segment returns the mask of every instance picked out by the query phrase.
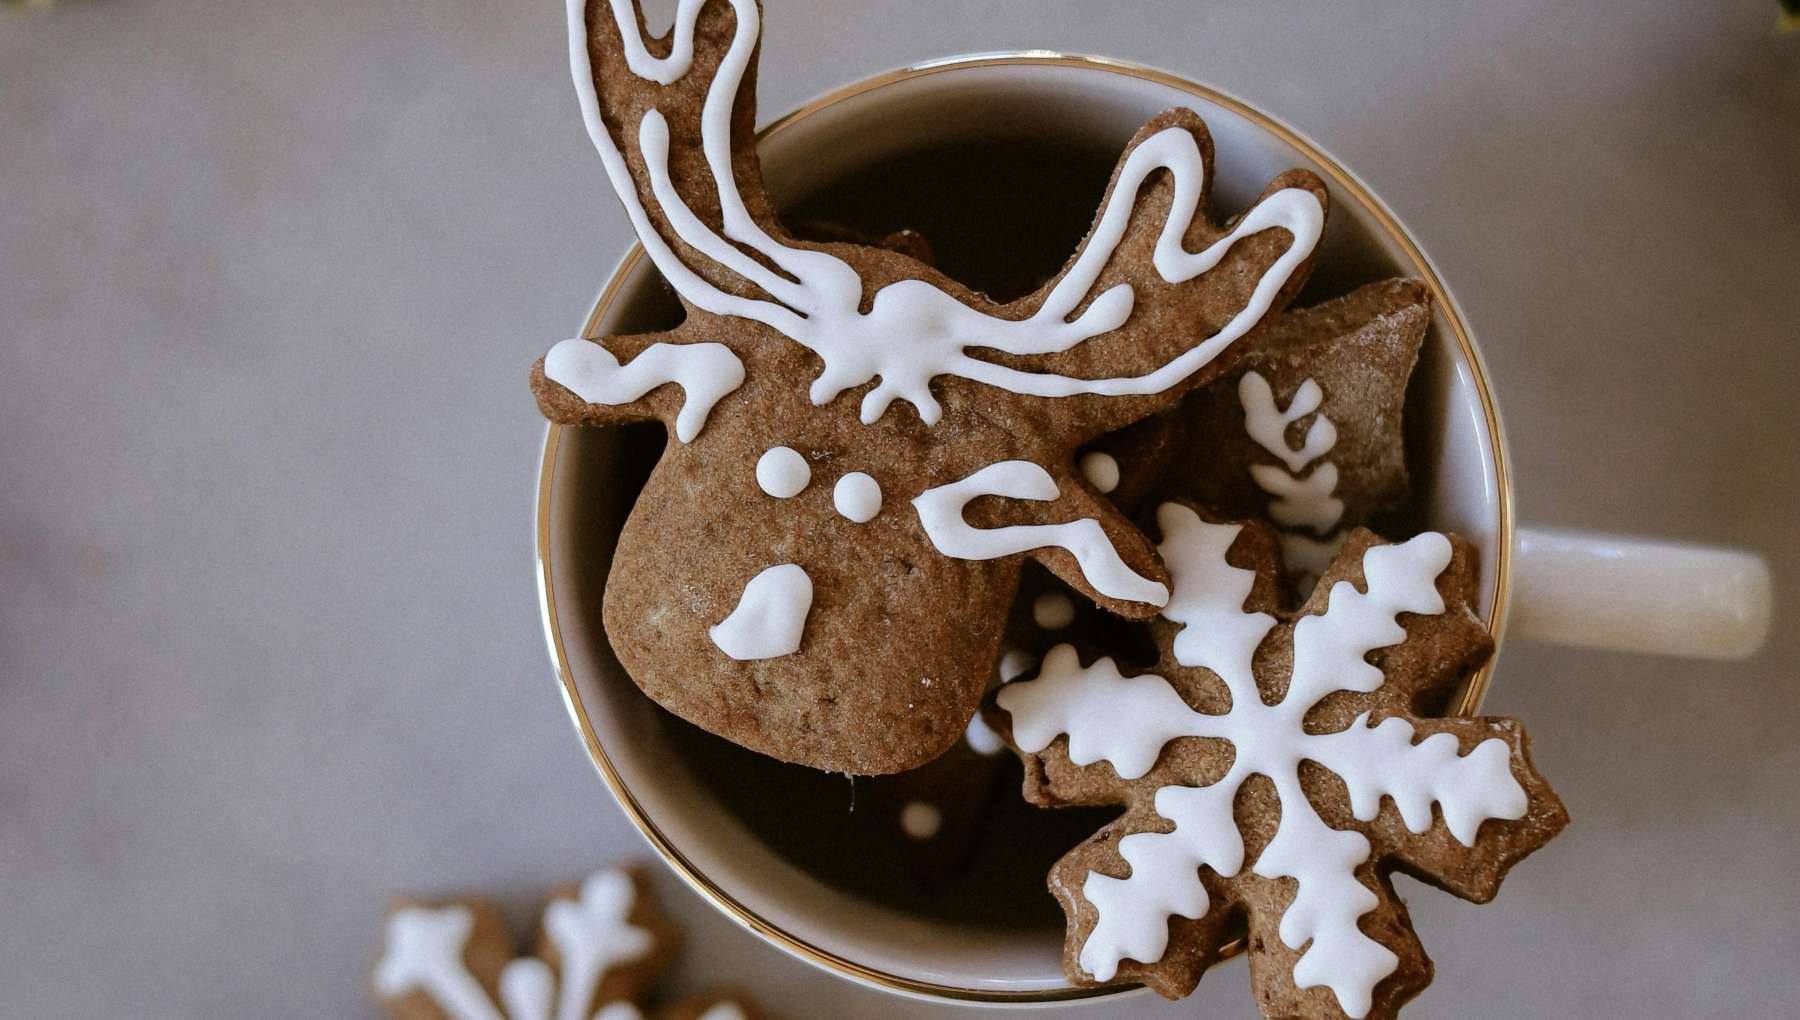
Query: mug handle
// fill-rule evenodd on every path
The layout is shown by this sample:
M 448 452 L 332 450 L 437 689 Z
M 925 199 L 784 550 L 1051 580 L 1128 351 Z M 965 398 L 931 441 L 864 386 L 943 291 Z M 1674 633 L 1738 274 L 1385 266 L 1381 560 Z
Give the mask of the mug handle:
M 1771 624 L 1771 584 L 1769 568 L 1760 556 L 1744 551 L 1579 531 L 1522 527 L 1517 533 L 1513 588 L 1515 599 L 1508 630 L 1512 636 L 1567 645 L 1718 660 L 1746 659 L 1760 648 Z

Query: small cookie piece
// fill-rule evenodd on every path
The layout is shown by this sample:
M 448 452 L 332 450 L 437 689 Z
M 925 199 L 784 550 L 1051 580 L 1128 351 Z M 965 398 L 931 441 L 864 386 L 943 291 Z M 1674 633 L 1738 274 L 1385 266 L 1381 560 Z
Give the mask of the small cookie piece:
M 1280 528 L 1287 569 L 1317 578 L 1339 547 L 1348 528 L 1369 523 L 1409 498 L 1402 419 L 1405 392 L 1430 322 L 1429 292 L 1420 280 L 1394 279 L 1370 284 L 1340 298 L 1271 318 L 1248 340 L 1246 353 L 1230 371 L 1184 400 L 1180 412 L 1191 436 L 1206 443 L 1168 477 L 1169 493 L 1198 501 L 1226 518 L 1267 519 Z
M 532 369 L 531 387 L 545 417 L 568 425 L 663 420 L 674 433 L 621 532 L 603 603 L 604 626 L 619 662 L 648 695 L 675 714 L 731 741 L 783 760 L 859 775 L 900 771 L 930 760 L 954 744 L 978 708 L 1024 562 L 1040 562 L 1107 611 L 1143 619 L 1167 599 L 1166 573 L 1147 537 L 1082 477 L 1074 456 L 1081 445 L 1161 411 L 1230 366 L 1242 337 L 1289 302 L 1308 276 L 1328 203 L 1324 183 L 1304 169 L 1280 174 L 1238 219 L 1216 226 L 1209 203 L 1211 136 L 1191 109 L 1155 116 L 1128 145 L 1090 232 L 1062 272 L 1028 296 L 999 305 L 906 254 L 875 246 L 799 240 L 778 221 L 761 181 L 754 134 L 754 75 L 762 17 L 756 0 L 682 3 L 668 37 L 648 40 L 634 3 L 569 0 L 573 71 L 592 141 L 649 257 L 684 303 L 686 320 L 665 334 L 562 340 Z M 768 491 L 756 482 L 754 464 L 778 446 L 804 458 L 810 483 Z M 873 480 L 863 491 L 846 514 L 833 501 L 838 478 L 855 471 Z
M 1421 718 L 1418 706 L 1437 704 L 1489 656 L 1493 643 L 1469 605 L 1475 589 L 1474 551 L 1460 539 L 1430 532 L 1391 546 L 1362 528 L 1354 531 L 1301 612 L 1280 614 L 1277 542 L 1264 526 L 1215 523 L 1185 504 L 1164 503 L 1156 514 L 1176 590 L 1151 631 L 1164 656 L 1156 672 L 1125 677 L 1108 658 L 1083 664 L 1072 646 L 1052 649 L 1038 675 L 1000 689 L 992 714 L 996 727 L 1026 759 L 1026 798 L 1041 805 L 1124 804 L 1127 812 L 1058 862 L 1048 883 L 1069 917 L 1064 969 L 1078 985 L 1140 980 L 1171 999 L 1187 994 L 1247 921 L 1252 984 L 1265 1017 L 1388 1017 L 1429 982 L 1433 969 L 1387 876 L 1397 869 L 1473 902 L 1491 900 L 1509 866 L 1556 835 L 1568 821 L 1565 809 L 1532 765 L 1523 727 L 1503 718 Z
M 384 950 L 374 969 L 371 984 L 378 1001 L 394 1020 L 564 1020 L 642 1020 L 635 1003 L 668 964 L 680 942 L 677 934 L 656 905 L 641 875 L 633 869 L 609 868 L 557 893 L 546 906 L 541 920 L 536 956 L 513 958 L 512 943 L 497 907 L 481 899 L 465 899 L 435 902 L 400 900 L 388 914 Z M 683 1015 L 715 1020 L 755 1020 L 758 1016 L 742 997 L 716 995 L 696 1002 L 697 1011 Z

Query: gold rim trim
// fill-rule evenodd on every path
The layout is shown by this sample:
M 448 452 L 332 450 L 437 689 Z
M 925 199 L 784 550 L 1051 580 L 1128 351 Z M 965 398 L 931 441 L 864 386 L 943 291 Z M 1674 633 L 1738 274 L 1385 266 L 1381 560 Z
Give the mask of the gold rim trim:
M 1357 177 L 1296 130 L 1231 95 L 1162 70 L 1115 59 L 1044 51 L 1007 51 L 937 59 L 871 77 L 816 98 L 760 129 L 757 137 L 763 141 L 823 108 L 893 84 L 950 70 L 1011 65 L 1076 67 L 1104 71 L 1171 87 L 1230 110 L 1280 138 L 1312 160 L 1331 181 L 1362 203 L 1405 255 L 1441 310 L 1470 369 L 1485 417 L 1499 503 L 1492 607 L 1486 626 L 1497 641 L 1504 630 L 1510 599 L 1511 552 L 1515 526 L 1506 442 L 1481 355 L 1473 343 L 1460 311 L 1429 259 L 1385 204 Z M 881 971 L 814 946 L 762 917 L 709 879 L 668 839 L 620 777 L 590 724 L 563 645 L 550 562 L 550 507 L 562 426 L 552 423 L 547 427 L 538 482 L 536 521 L 537 578 L 543 626 L 564 702 L 594 766 L 632 822 L 666 862 L 696 892 L 743 927 L 805 961 L 865 983 L 901 993 L 967 1002 L 1056 1002 L 1118 994 L 1137 986 L 1010 991 L 935 984 Z M 593 338 L 628 276 L 643 258 L 643 248 L 635 242 L 610 276 L 583 329 L 583 337 Z M 1478 711 L 1490 684 L 1493 660 L 1473 677 L 1456 707 L 1456 714 L 1469 715 Z

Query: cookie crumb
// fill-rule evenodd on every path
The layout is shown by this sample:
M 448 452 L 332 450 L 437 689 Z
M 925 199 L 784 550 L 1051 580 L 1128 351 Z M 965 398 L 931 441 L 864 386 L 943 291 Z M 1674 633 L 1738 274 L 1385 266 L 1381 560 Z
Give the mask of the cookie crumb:
M 1059 630 L 1067 627 L 1073 622 L 1075 615 L 1075 607 L 1068 597 L 1058 592 L 1049 592 L 1038 597 L 1033 604 L 1032 613 L 1034 622 L 1041 628 L 1048 630 Z
M 900 816 L 900 826 L 907 836 L 913 839 L 923 841 L 933 839 L 942 827 L 942 811 L 934 805 L 921 801 L 909 801 L 902 809 Z

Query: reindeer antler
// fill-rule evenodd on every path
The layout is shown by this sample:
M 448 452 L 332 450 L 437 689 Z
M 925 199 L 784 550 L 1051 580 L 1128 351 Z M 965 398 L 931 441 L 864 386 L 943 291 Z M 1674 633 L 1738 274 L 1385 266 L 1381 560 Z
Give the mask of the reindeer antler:
M 591 35 L 581 22 L 582 0 L 570 0 L 572 67 L 590 134 L 651 258 L 685 302 L 713 314 L 759 321 L 817 354 L 826 364 L 809 392 L 815 406 L 827 403 L 848 389 L 881 379 L 863 398 L 860 417 L 866 425 L 880 418 L 896 397 L 911 402 L 928 425 L 942 418 L 930 384 L 939 376 L 957 376 L 1023 395 L 1051 397 L 1161 394 L 1187 379 L 1262 319 L 1310 257 L 1324 222 L 1323 189 L 1303 179 L 1269 192 L 1226 234 L 1197 252 L 1186 249 L 1209 186 L 1204 128 L 1195 116 L 1165 115 L 1132 145 L 1093 229 L 1073 263 L 1018 317 L 987 309 L 928 278 L 898 278 L 875 291 L 868 312 L 861 311 L 866 283 L 858 270 L 822 246 L 804 247 L 780 235 L 754 167 L 734 165 L 734 138 L 750 130 L 750 61 L 757 45 L 759 20 L 755 0 L 728 0 L 733 15 L 730 42 L 708 78 L 695 67 L 695 36 L 726 31 L 725 3 L 681 0 L 667 57 L 651 56 L 641 36 L 641 16 L 624 0 L 610 0 L 611 19 L 598 19 L 604 59 L 622 63 L 634 78 L 592 72 Z M 1026 369 L 970 356 L 971 347 L 1019 357 L 1058 354 L 1124 326 L 1137 304 L 1133 284 L 1118 282 L 1091 296 L 1135 224 L 1138 193 L 1157 171 L 1166 171 L 1174 185 L 1149 259 L 1164 283 L 1181 284 L 1219 266 L 1240 240 L 1274 228 L 1285 230 L 1291 239 L 1235 314 L 1211 334 L 1148 372 L 1096 377 Z M 682 125 L 682 138 L 699 137 L 699 153 L 670 144 L 671 126 L 655 99 L 695 87 L 706 82 L 699 123 Z M 602 110 L 621 118 L 638 115 L 634 147 L 649 194 L 649 207 Z M 733 278 L 767 297 L 749 297 L 725 289 Z M 632 146 L 628 118 L 617 130 Z M 718 230 L 695 210 L 714 213 Z
M 764 191 L 753 142 L 754 61 L 761 18 L 756 0 L 680 0 L 669 36 L 646 40 L 639 11 L 629 0 L 569 0 L 571 65 L 588 130 L 647 254 L 687 307 L 687 321 L 664 335 L 563 340 L 534 371 L 533 387 L 548 418 L 585 423 L 661 418 L 676 432 L 623 532 L 606 598 L 607 628 L 622 662 L 654 698 L 691 720 L 762 751 L 828 768 L 877 773 L 918 764 L 954 740 L 976 707 L 1023 558 L 1033 557 L 1112 612 L 1147 617 L 1167 599 L 1167 576 L 1152 543 L 1074 469 L 1076 446 L 1166 407 L 1225 367 L 1236 340 L 1293 297 L 1306 276 L 1325 216 L 1325 186 L 1303 170 L 1280 176 L 1242 218 L 1221 231 L 1207 217 L 1211 138 L 1194 112 L 1173 110 L 1150 121 L 1128 147 L 1089 235 L 1064 270 L 1034 294 L 1001 306 L 904 254 L 869 246 L 798 241 L 783 230 Z M 888 511 L 844 512 L 806 486 L 813 471 L 857 471 L 877 483 Z M 795 484 L 756 490 L 745 466 L 781 446 Z M 946 622 L 944 596 L 968 600 L 966 616 Z M 830 650 L 855 638 L 867 647 L 861 658 Z M 888 412 L 896 400 L 913 405 L 917 416 Z

